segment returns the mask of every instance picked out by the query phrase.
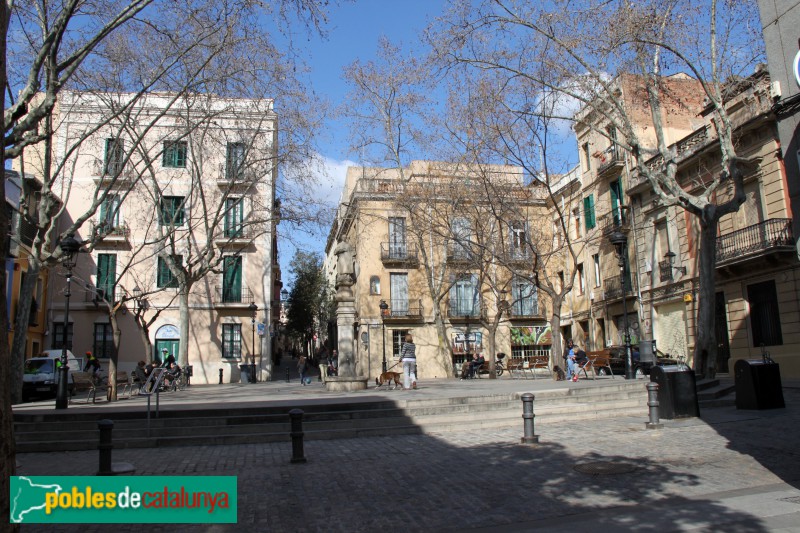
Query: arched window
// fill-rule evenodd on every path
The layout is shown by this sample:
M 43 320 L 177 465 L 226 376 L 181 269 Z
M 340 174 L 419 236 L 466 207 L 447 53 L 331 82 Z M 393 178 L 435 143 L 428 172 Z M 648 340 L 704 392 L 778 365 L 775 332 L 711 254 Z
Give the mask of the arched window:
M 380 288 L 380 276 L 370 276 L 370 295 L 378 295 L 381 293 Z

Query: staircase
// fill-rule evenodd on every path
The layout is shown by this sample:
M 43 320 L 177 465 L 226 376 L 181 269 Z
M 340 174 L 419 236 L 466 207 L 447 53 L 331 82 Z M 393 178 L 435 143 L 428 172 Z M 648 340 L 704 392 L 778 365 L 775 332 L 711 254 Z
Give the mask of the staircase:
M 289 406 L 281 405 L 260 405 L 210 408 L 199 406 L 185 410 L 161 411 L 159 418 L 152 418 L 148 423 L 143 412 L 105 410 L 103 414 L 74 412 L 34 415 L 14 414 L 17 451 L 34 452 L 84 450 L 96 449 L 98 440 L 97 419 L 108 418 L 115 421 L 113 436 L 115 448 L 216 445 L 286 441 L 290 438 Z M 325 403 L 309 402 L 292 405 L 304 410 L 303 426 L 304 438 L 317 440 L 407 434 L 435 433 L 516 427 L 523 432 L 522 405 L 519 393 L 418 400 L 359 401 L 350 399 L 331 400 Z M 647 417 L 646 392 L 640 381 L 620 382 L 601 387 L 583 388 L 567 387 L 540 391 L 535 394 L 534 409 L 536 425 L 560 424 L 569 421 L 631 416 Z
M 735 405 L 735 385 L 731 377 L 723 377 L 707 380 L 699 380 L 696 384 L 698 403 L 702 413 L 702 408 L 709 408 Z

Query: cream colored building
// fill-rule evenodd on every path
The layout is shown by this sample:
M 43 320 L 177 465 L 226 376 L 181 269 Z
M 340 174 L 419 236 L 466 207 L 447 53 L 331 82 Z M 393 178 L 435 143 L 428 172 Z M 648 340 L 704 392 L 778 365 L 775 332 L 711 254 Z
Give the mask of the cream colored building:
M 270 332 L 280 300 L 280 274 L 277 265 L 275 190 L 278 120 L 271 100 L 226 99 L 201 95 L 150 94 L 142 95 L 62 92 L 54 119 L 53 167 L 58 174 L 46 180 L 67 205 L 55 228 L 60 234 L 73 224 L 80 224 L 76 235 L 88 253 L 78 254 L 71 291 L 68 327 L 73 352 L 80 356 L 89 349 L 105 364 L 114 349 L 107 302 L 111 303 L 122 334 L 118 357 L 120 370 L 132 370 L 138 360 L 150 360 L 166 350 L 177 357 L 184 345 L 195 384 L 239 381 L 241 363 L 256 364 L 259 379 L 269 379 L 272 370 Z M 47 315 L 47 347 L 60 348 L 64 333 L 64 282 L 62 276 L 51 276 L 51 305 Z M 186 299 L 186 317 L 181 317 L 177 274 L 170 262 L 198 275 Z M 25 153 L 26 173 L 46 175 L 42 145 Z M 152 351 L 148 351 L 140 325 L 133 319 L 140 314 L 149 323 L 147 337 Z
M 550 340 L 547 312 L 550 303 L 536 290 L 533 280 L 533 251 L 538 239 L 550 240 L 545 187 L 527 185 L 520 168 L 511 166 L 463 165 L 414 160 L 408 167 L 397 169 L 349 167 L 338 213 L 327 242 L 325 268 L 330 280 L 336 279 L 336 262 L 332 252 L 340 241 L 352 244 L 358 268 L 354 292 L 358 321 L 355 333 L 356 373 L 374 378 L 380 373 L 385 358 L 387 368 L 396 365 L 403 336 L 411 332 L 418 347 L 418 374 L 420 379 L 457 376 L 462 363 L 474 352 L 481 351 L 488 361 L 495 352 L 525 358 L 537 352 L 549 352 Z

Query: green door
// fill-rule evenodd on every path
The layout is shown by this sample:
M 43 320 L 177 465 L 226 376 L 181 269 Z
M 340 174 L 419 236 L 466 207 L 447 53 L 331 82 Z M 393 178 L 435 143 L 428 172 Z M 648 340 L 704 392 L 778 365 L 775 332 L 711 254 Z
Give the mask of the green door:
M 623 204 L 623 194 L 621 180 L 621 176 L 616 180 L 610 183 L 610 188 L 611 200 L 613 217 L 615 226 L 618 226 L 624 223 L 623 215 L 621 207 Z
M 226 256 L 223 262 L 223 303 L 237 303 L 242 301 L 242 260 L 241 256 Z
M 178 360 L 179 344 L 180 343 L 179 339 L 157 339 L 155 343 L 155 349 L 154 360 L 156 356 L 163 362 L 164 358 L 163 354 L 163 350 L 167 349 L 169 354 L 173 355 L 177 361 Z

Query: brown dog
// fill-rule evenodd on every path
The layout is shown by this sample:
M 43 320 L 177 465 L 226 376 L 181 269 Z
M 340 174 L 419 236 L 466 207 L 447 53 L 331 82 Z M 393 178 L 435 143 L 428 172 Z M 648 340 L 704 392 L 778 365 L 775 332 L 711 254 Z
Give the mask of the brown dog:
M 388 371 L 381 374 L 376 380 L 376 388 L 381 386 L 385 383 L 389 386 L 393 380 L 394 382 L 394 387 L 391 388 L 394 389 L 401 386 L 400 383 L 401 374 L 397 372 L 392 372 Z
M 554 378 L 557 381 L 563 381 L 567 378 L 566 377 L 565 373 L 561 367 L 556 365 L 553 370 Z

